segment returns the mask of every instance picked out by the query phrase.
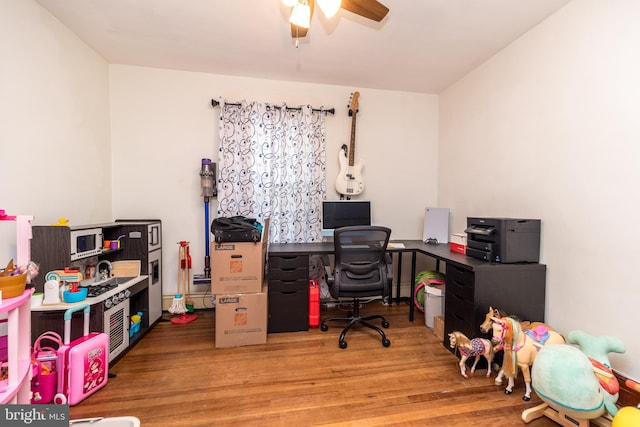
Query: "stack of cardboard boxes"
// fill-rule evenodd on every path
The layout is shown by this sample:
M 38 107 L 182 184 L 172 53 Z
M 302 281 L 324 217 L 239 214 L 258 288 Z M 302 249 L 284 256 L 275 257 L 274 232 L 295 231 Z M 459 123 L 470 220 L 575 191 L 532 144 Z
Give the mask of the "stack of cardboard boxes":
M 215 348 L 221 348 L 267 343 L 267 285 L 264 273 L 267 253 L 269 220 L 264 223 L 261 242 L 224 242 L 211 244 L 211 282 L 212 294 L 216 295 L 215 318 Z

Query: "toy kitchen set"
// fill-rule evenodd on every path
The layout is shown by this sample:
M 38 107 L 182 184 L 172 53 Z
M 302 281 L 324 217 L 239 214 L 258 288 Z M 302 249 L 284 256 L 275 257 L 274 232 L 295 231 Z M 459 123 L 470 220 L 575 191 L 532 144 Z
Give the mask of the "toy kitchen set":
M 41 302 L 36 300 L 31 309 L 32 339 L 36 338 L 46 331 L 53 331 L 61 335 L 64 331 L 64 311 L 80 303 L 90 305 L 90 332 L 104 332 L 109 335 L 110 343 L 109 362 L 115 362 L 140 338 L 161 319 L 162 309 L 161 222 L 157 220 L 117 220 L 111 223 L 72 227 L 62 226 L 32 226 L 31 259 L 39 265 L 40 273 L 33 281 L 36 293 L 42 293 Z M 83 317 L 79 314 L 72 318 L 72 340 L 78 338 L 83 330 Z M 132 318 L 138 321 L 132 324 Z

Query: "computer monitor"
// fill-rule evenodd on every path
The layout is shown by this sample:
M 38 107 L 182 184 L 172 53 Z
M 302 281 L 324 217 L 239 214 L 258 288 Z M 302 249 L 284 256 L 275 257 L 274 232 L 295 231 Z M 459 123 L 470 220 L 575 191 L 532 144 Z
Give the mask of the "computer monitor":
M 339 200 L 335 201 L 323 201 L 322 208 L 322 232 L 323 236 L 333 236 L 333 230 L 340 227 L 362 225 L 371 225 L 371 201 Z

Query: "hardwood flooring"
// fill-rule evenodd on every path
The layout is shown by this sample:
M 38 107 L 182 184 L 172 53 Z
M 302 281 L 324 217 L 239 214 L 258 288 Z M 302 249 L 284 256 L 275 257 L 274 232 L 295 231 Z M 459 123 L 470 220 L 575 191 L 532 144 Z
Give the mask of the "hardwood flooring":
M 337 324 L 326 332 L 315 329 L 304 332 L 269 334 L 267 344 L 216 350 L 214 346 L 214 311 L 197 311 L 198 320 L 182 326 L 162 321 L 109 371 L 115 375 L 104 388 L 70 410 L 72 419 L 136 415 L 144 427 L 215 426 L 512 426 L 526 425 L 521 421 L 521 412 L 542 402 L 534 394 L 530 402 L 523 402 L 524 383 L 519 377 L 513 395 L 505 395 L 502 388 L 494 385 L 495 371 L 489 379 L 483 369 L 467 380 L 460 375 L 456 357 L 445 348 L 425 325 L 418 311 L 415 322 L 408 322 L 408 305 L 386 306 L 377 301 L 362 307 L 362 315 L 377 313 L 385 315 L 391 325 L 387 332 L 392 345 L 385 349 L 381 344 L 378 334 L 365 328 L 358 328 L 347 335 L 348 349 L 339 349 L 337 341 L 342 326 Z M 527 424 L 533 427 L 558 426 L 549 419 L 542 418 Z M 329 309 L 322 307 L 321 318 L 339 314 L 336 308 Z

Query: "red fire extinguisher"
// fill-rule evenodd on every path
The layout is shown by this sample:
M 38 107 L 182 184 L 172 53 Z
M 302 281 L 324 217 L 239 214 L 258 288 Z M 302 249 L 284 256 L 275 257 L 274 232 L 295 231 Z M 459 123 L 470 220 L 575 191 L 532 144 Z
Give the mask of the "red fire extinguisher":
M 320 320 L 320 288 L 317 279 L 309 279 L 309 327 L 318 327 Z

